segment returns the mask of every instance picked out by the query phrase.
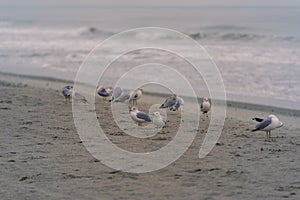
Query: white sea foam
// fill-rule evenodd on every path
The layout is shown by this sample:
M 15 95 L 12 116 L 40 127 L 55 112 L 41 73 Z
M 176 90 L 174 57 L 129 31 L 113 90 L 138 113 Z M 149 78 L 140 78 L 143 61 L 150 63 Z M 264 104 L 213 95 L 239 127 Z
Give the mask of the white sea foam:
M 289 30 L 285 33 L 264 31 L 258 26 L 254 28 L 251 23 L 241 25 L 235 24 L 225 24 L 229 21 L 224 19 L 222 24 L 209 24 L 201 23 L 191 17 L 190 12 L 197 16 L 198 11 L 193 9 L 186 13 L 186 18 L 180 19 L 175 16 L 167 22 L 162 20 L 148 21 L 152 18 L 134 18 L 129 14 L 125 20 L 125 28 L 118 28 L 123 27 L 121 22 L 117 23 L 115 18 L 111 18 L 111 14 L 106 13 L 108 22 L 100 21 L 105 27 L 95 23 L 93 18 L 85 18 L 82 23 L 75 14 L 69 17 L 65 15 L 65 21 L 54 17 L 54 23 L 47 18 L 43 18 L 36 22 L 36 18 L 20 20 L 0 20 L 0 62 L 8 66 L 19 66 L 27 69 L 22 69 L 30 72 L 32 66 L 46 70 L 51 70 L 59 76 L 63 73 L 76 73 L 84 59 L 93 48 L 108 37 L 127 28 L 150 24 L 156 24 L 160 26 L 168 25 L 175 22 L 181 25 L 173 27 L 193 38 L 204 46 L 217 64 L 222 74 L 227 91 L 234 96 L 255 96 L 289 100 L 300 103 L 300 41 L 298 35 Z M 162 60 L 171 65 L 176 65 L 173 59 L 158 51 L 145 55 L 138 52 L 134 52 L 123 56 L 124 65 L 134 64 L 149 58 L 158 62 Z M 146 32 L 135 36 L 139 40 L 146 40 L 150 38 L 154 38 L 169 45 L 181 45 L 180 41 L 174 42 L 176 38 L 159 33 L 150 35 Z M 123 44 L 112 44 L 109 52 L 105 52 L 109 58 L 113 59 L 119 56 L 118 45 L 127 45 L 125 40 Z M 192 56 L 196 53 L 189 51 L 189 47 L 183 46 L 181 47 Z M 188 75 L 194 73 L 187 68 L 182 70 Z M 7 66 L 0 66 L 0 70 L 9 70 Z M 291 23 L 289 29 L 295 28 L 295 24 Z M 164 19 L 164 16 L 158 16 L 158 19 Z M 15 68 L 11 68 L 12 72 L 16 72 Z M 139 15 L 143 15 L 142 11 Z M 36 73 L 32 70 L 32 74 Z

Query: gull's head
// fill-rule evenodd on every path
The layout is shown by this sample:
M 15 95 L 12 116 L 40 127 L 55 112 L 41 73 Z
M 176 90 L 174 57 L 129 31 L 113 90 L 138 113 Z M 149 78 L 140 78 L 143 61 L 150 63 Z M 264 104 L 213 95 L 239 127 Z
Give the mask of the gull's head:
M 137 111 L 138 110 L 137 107 L 129 107 L 130 111 Z
M 204 98 L 203 101 L 208 102 L 209 101 L 208 98 Z

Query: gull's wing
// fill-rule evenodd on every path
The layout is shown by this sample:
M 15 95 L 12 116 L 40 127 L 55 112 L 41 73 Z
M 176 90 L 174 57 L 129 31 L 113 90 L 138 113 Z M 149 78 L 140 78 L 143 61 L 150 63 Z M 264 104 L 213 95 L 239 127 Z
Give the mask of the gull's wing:
M 103 97 L 108 97 L 109 95 L 109 94 L 106 90 L 105 88 L 99 88 L 101 89 L 97 90 L 97 94 Z
M 143 112 L 138 112 L 136 116 L 138 117 L 136 118 L 143 119 L 144 121 L 151 122 L 152 121 L 149 115 Z
M 176 99 L 174 96 L 169 96 L 171 97 L 168 97 L 165 101 L 160 107 L 161 108 L 166 108 L 171 107 L 175 105 L 177 100 Z
M 177 96 L 177 100 L 175 104 L 172 108 L 173 111 L 175 111 L 179 109 L 181 105 L 185 104 L 184 103 L 184 100 L 182 98 L 178 97 Z
M 272 118 L 268 118 L 264 120 L 255 126 L 255 129 L 251 130 L 253 132 L 258 130 L 262 130 L 263 129 L 270 125 L 272 122 Z
M 109 101 L 113 101 L 117 99 L 121 96 L 122 92 L 122 89 L 120 87 L 116 87 L 113 91 L 111 100 Z
M 71 95 L 72 93 L 70 88 L 67 87 L 69 86 L 66 86 L 62 88 L 62 92 L 63 96 L 65 96 L 66 97 Z

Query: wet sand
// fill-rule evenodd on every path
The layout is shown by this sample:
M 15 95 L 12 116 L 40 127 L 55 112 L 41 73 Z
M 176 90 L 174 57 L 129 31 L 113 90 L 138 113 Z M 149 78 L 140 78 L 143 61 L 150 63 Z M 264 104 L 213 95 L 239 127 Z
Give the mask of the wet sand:
M 13 76 L 0 74 L 0 129 L 0 166 L 1 174 L 0 191 L 1 199 L 284 199 L 300 199 L 300 135 L 299 112 L 284 109 L 230 102 L 227 111 L 227 116 L 222 134 L 212 152 L 203 159 L 198 159 L 198 153 L 207 129 L 209 121 L 209 117 L 201 116 L 199 130 L 193 143 L 185 154 L 176 161 L 167 167 L 154 172 L 139 174 L 126 173 L 109 168 L 93 157 L 84 147 L 76 131 L 73 119 L 71 105 L 66 105 L 59 91 L 66 83 L 55 80 Z M 147 139 L 135 139 L 124 133 L 110 121 L 110 105 L 98 97 L 95 101 L 100 124 L 108 125 L 106 129 L 107 135 L 114 143 L 123 148 L 135 152 L 152 151 L 160 148 L 168 143 L 174 137 L 177 127 L 175 126 L 180 118 L 177 113 L 170 113 L 168 126 L 156 135 Z M 285 126 L 272 132 L 275 141 L 265 142 L 265 132 L 250 133 L 251 128 L 256 124 L 250 119 L 254 116 L 266 117 L 269 113 L 276 113 Z M 143 95 L 141 102 L 146 109 L 154 97 Z

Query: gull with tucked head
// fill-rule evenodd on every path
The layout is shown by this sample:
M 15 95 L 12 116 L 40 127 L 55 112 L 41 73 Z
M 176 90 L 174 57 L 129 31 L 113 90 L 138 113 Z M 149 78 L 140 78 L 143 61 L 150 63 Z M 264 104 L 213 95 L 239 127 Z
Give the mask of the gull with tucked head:
M 173 105 L 174 107 L 177 101 L 177 95 L 175 94 L 171 95 L 173 96 L 168 97 L 160 107 L 160 109 L 168 108 L 172 109 Z
M 268 142 L 271 138 L 271 131 L 277 128 L 279 128 L 283 126 L 283 123 L 274 115 L 272 114 L 267 117 L 269 118 L 264 119 L 258 118 L 256 117 L 252 119 L 258 122 L 259 122 L 251 132 L 260 131 L 265 131 L 266 133 L 266 140 L 268 140 Z
M 104 100 L 105 98 L 110 96 L 109 89 L 110 88 L 106 88 L 101 86 L 97 86 L 96 90 L 98 95 L 102 97 L 103 97 Z

